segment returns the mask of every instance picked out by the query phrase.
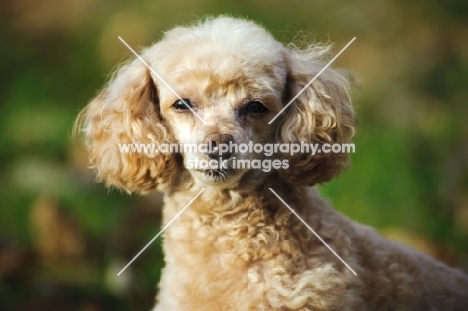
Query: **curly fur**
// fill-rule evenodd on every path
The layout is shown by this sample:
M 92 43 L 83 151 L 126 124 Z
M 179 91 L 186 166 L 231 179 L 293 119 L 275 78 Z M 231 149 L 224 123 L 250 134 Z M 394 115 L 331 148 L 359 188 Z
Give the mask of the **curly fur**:
M 230 134 L 237 143 L 306 142 L 348 143 L 354 132 L 354 117 L 347 78 L 337 70 L 328 69 L 270 126 L 267 122 L 323 68 L 329 46 L 312 45 L 304 50 L 281 45 L 265 30 L 252 22 L 225 17 L 207 19 L 189 27 L 178 27 L 166 33 L 161 41 L 144 50 L 141 55 L 177 93 L 191 101 L 195 110 L 207 123 L 202 123 L 191 113 L 177 112 L 171 107 L 178 98 L 137 59 L 122 66 L 104 89 L 80 114 L 76 125 L 84 132 L 91 163 L 100 181 L 131 192 L 165 191 L 164 223 L 168 222 L 205 186 L 205 191 L 164 233 L 165 266 L 155 310 L 459 310 L 468 310 L 468 277 L 461 272 L 397 243 L 383 239 L 373 230 L 353 222 L 329 207 L 312 186 L 330 180 L 350 165 L 346 154 L 299 155 L 295 156 L 276 155 L 289 160 L 290 168 L 267 172 L 245 169 L 230 170 L 221 177 L 187 168 L 187 161 L 200 154 L 153 154 L 119 153 L 118 143 L 201 143 L 209 133 Z M 267 189 L 274 188 L 356 272 L 356 277 Z M 261 102 L 268 110 L 261 116 L 241 116 L 242 107 L 249 101 Z M 242 159 L 257 159 L 263 156 L 238 154 Z

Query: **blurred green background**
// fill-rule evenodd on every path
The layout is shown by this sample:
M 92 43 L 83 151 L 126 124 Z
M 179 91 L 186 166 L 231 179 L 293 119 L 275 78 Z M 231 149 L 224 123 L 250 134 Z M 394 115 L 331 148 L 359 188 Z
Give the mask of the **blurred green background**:
M 118 278 L 116 274 L 159 230 L 161 199 L 159 194 L 144 197 L 127 195 L 95 183 L 82 147 L 70 139 L 73 122 L 77 114 L 102 86 L 117 63 L 132 55 L 116 36 L 121 36 L 137 50 L 158 40 L 163 31 L 206 15 L 226 13 L 252 19 L 262 24 L 282 42 L 313 40 L 336 42 L 335 53 L 354 36 L 358 38 L 337 60 L 335 66 L 350 68 L 359 78 L 362 86 L 353 92 L 358 118 L 356 153 L 352 155 L 353 168 L 320 189 L 336 208 L 359 222 L 377 227 L 387 237 L 400 240 L 455 266 L 468 270 L 468 2 L 461 0 L 372 1 L 296 0 L 215 1 L 211 0 L 176 1 L 100 1 L 21 0 L 0 1 L 0 310 L 149 310 L 152 306 L 162 263 L 160 241 L 154 243 Z

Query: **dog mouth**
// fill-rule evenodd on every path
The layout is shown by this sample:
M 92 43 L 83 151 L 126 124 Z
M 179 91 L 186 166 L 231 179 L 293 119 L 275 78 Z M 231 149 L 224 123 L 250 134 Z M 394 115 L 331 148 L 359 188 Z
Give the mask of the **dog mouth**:
M 206 170 L 201 169 L 197 169 L 196 171 L 201 173 L 205 176 L 215 181 L 216 182 L 220 182 L 226 180 L 231 176 L 234 174 L 234 170 L 230 168 L 226 168 L 228 169 L 204 169 Z
M 236 170 L 232 166 L 231 160 L 220 160 L 222 159 L 214 160 L 212 159 L 210 162 L 211 165 L 203 167 L 196 167 L 196 171 L 202 174 L 206 178 L 215 182 L 223 182 L 227 180 L 234 175 Z
M 186 168 L 196 173 L 198 177 L 207 182 L 218 184 L 222 183 L 226 183 L 232 181 L 235 177 L 239 175 L 239 170 L 235 168 L 232 158 L 228 159 L 212 159 L 202 157 L 195 160 L 193 159 L 186 164 Z

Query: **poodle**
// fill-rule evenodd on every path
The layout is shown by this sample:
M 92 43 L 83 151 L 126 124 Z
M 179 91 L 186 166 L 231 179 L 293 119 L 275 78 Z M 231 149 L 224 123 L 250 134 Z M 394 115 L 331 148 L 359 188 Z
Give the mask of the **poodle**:
M 381 237 L 372 229 L 354 222 L 332 209 L 319 195 L 314 185 L 326 182 L 350 166 L 346 152 L 284 152 L 266 153 L 241 150 L 240 146 L 254 146 L 305 144 L 347 144 L 354 134 L 355 116 L 349 93 L 350 77 L 342 71 L 328 68 L 313 83 L 309 83 L 325 65 L 330 51 L 329 45 L 312 44 L 305 49 L 279 43 L 265 29 L 251 21 L 223 16 L 207 18 L 187 27 L 177 27 L 165 33 L 162 40 L 142 51 L 141 56 L 122 65 L 102 91 L 81 112 L 76 123 L 85 139 L 91 165 L 100 181 L 129 192 L 146 193 L 154 191 L 164 192 L 163 224 L 169 225 L 163 234 L 164 266 L 154 310 L 172 311 L 177 310 L 417 310 L 468 310 L 468 277 L 462 272 L 414 250 Z M 121 144 L 165 145 L 195 145 L 205 147 L 174 152 L 122 151 Z

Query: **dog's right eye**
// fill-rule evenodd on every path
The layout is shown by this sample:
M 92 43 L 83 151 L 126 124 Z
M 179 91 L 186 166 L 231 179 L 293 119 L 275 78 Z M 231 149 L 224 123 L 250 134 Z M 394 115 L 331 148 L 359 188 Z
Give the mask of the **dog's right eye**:
M 192 105 L 190 101 L 191 100 L 185 99 L 181 100 L 177 100 L 172 106 L 174 110 L 179 111 L 189 110 L 189 107 L 192 108 Z

